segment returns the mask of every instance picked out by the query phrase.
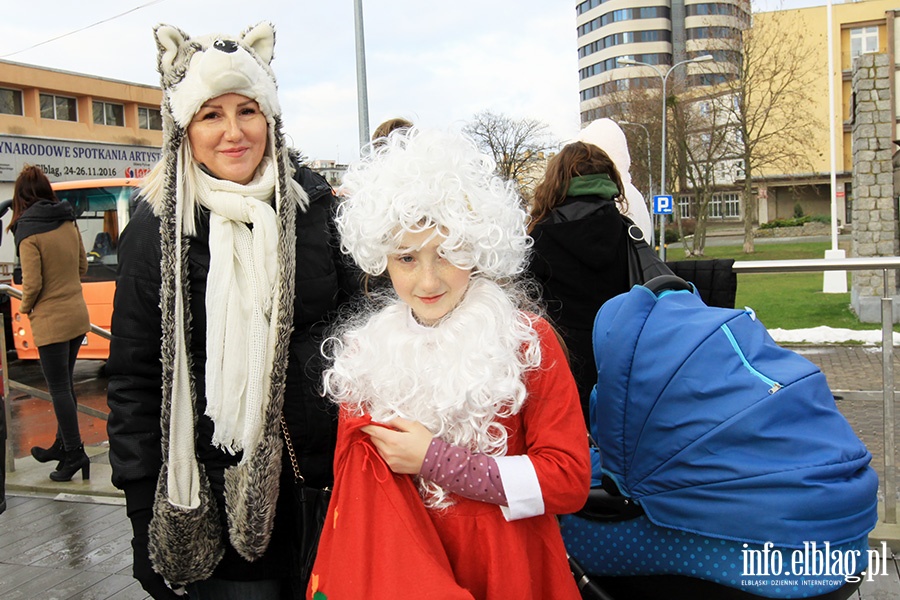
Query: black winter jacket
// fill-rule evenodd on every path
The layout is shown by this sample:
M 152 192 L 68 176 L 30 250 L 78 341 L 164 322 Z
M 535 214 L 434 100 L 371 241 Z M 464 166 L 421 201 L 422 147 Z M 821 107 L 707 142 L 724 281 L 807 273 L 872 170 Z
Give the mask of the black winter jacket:
M 598 380 L 593 356 L 592 335 L 593 321 L 601 305 L 615 295 L 627 291 L 628 283 L 627 258 L 627 244 L 620 214 L 614 202 L 591 196 L 581 196 L 576 198 L 568 198 L 543 220 L 535 225 L 531 233 L 534 240 L 533 255 L 529 270 L 542 288 L 542 294 L 550 319 L 560 332 L 567 346 L 586 422 L 588 422 L 589 394 Z
M 160 428 L 161 390 L 160 238 L 159 219 L 146 202 L 140 201 L 119 241 L 119 264 L 112 325 L 113 335 L 107 369 L 109 376 L 108 400 L 110 411 L 108 426 L 113 483 L 125 492 L 128 510 L 135 529 L 136 546 L 149 521 L 161 462 Z M 332 466 L 336 433 L 336 410 L 320 393 L 320 377 L 323 367 L 319 346 L 338 307 L 354 293 L 358 278 L 340 254 L 332 217 L 334 198 L 330 187 L 320 175 L 302 167 L 295 176 L 310 198 L 307 211 L 297 210 L 296 298 L 283 410 L 307 484 L 321 488 L 332 483 Z M 204 464 L 225 525 L 224 494 L 224 469 L 237 463 L 241 455 L 231 456 L 211 446 L 213 423 L 205 414 L 205 296 L 209 259 L 209 213 L 204 210 L 197 219 L 197 234 L 190 241 L 189 252 L 191 353 L 199 419 L 196 430 L 198 459 Z M 292 474 L 290 461 L 285 454 L 282 463 L 282 484 L 271 542 L 264 556 L 254 563 L 247 562 L 229 545 L 213 576 L 235 581 L 285 577 L 290 573 L 288 539 L 292 526 L 287 501 Z

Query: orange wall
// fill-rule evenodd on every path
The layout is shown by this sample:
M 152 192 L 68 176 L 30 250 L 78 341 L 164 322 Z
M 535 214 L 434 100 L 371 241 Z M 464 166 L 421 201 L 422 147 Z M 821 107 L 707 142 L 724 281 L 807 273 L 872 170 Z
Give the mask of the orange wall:
M 0 114 L 0 133 L 86 141 L 90 141 L 159 147 L 162 142 L 162 132 L 138 128 L 138 107 L 159 109 L 162 97 L 161 90 L 157 87 L 101 78 L 4 61 L 0 61 L 0 87 L 23 91 L 23 116 Z M 72 122 L 40 118 L 39 93 L 47 93 L 76 98 L 78 103 L 78 122 Z M 93 124 L 92 100 L 101 100 L 125 105 L 125 128 Z

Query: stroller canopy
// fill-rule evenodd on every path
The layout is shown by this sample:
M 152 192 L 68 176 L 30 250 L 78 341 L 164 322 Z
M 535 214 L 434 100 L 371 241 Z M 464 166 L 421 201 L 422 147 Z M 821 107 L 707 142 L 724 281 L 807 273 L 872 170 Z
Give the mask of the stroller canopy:
M 610 300 L 600 310 L 594 323 L 594 346 L 598 375 L 591 406 L 591 431 L 601 450 L 603 472 L 613 477 L 623 493 L 639 501 L 652 523 L 724 539 L 802 547 L 804 541 L 840 543 L 858 538 L 872 530 L 877 519 L 877 474 L 868 466 L 872 456 L 837 409 L 822 371 L 801 356 L 777 345 L 751 311 L 706 307 L 698 296 L 686 291 L 667 291 L 657 295 L 641 285 Z

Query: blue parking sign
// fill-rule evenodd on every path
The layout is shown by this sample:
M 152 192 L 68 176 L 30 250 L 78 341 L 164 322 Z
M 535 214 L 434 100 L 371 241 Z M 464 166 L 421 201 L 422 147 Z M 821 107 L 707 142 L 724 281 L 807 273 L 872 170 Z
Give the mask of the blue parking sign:
M 673 214 L 674 210 L 673 197 L 670 195 L 657 195 L 653 197 L 653 214 Z

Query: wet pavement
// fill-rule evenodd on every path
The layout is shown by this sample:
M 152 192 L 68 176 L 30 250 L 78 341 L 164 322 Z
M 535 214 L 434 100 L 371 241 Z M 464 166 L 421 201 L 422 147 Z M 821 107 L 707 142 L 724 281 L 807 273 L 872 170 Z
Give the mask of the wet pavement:
M 9 378 L 17 383 L 8 398 L 12 416 L 9 428 L 15 470 L 7 473 L 7 511 L 0 516 L 0 596 L 4 598 L 67 598 L 71 599 L 144 600 L 149 597 L 130 576 L 130 530 L 121 493 L 111 485 L 106 430 L 106 381 L 101 361 L 78 361 L 76 368 L 76 393 L 80 404 L 79 422 L 86 449 L 92 460 L 91 479 L 83 482 L 78 474 L 71 482 L 53 483 L 48 476 L 54 465 L 37 463 L 30 455 L 31 446 L 52 444 L 56 426 L 39 363 L 15 361 L 9 365 Z M 872 464 L 884 481 L 884 448 L 881 347 L 835 346 L 793 346 L 792 348 L 823 369 L 841 411 L 874 456 Z M 876 600 L 900 598 L 900 578 L 896 561 L 892 555 L 890 575 L 863 584 L 854 600 Z M 900 553 L 900 527 L 880 522 L 870 537 L 871 546 L 879 548 L 881 539 L 887 541 L 895 554 Z M 900 382 L 900 349 L 895 350 L 895 382 Z
M 9 366 L 10 379 L 27 388 L 34 388 L 32 393 L 11 389 L 9 400 L 12 416 L 9 430 L 15 462 L 15 471 L 7 474 L 8 490 L 47 491 L 116 496 L 121 494 L 109 484 L 108 447 L 105 418 L 108 413 L 106 402 L 107 381 L 103 373 L 104 361 L 78 361 L 75 372 L 76 388 L 79 405 L 79 424 L 87 452 L 92 456 L 92 476 L 90 482 L 81 482 L 78 474 L 72 482 L 54 483 L 48 477 L 53 465 L 37 463 L 30 455 L 30 448 L 36 445 L 45 447 L 53 443 L 56 424 L 51 404 L 46 396 L 46 386 L 38 361 L 12 361 Z M 836 398 L 838 407 L 873 454 L 872 465 L 884 480 L 884 408 L 881 390 L 883 365 L 880 346 L 831 346 L 794 346 L 790 347 L 819 366 L 823 371 Z M 894 351 L 895 389 L 900 390 L 900 348 Z M 900 411 L 895 409 L 897 428 L 895 438 L 900 445 Z
M 91 457 L 91 475 L 89 481 L 83 481 L 79 473 L 69 482 L 52 482 L 48 475 L 55 467 L 55 463 L 39 463 L 30 456 L 31 446 L 47 447 L 53 443 L 56 430 L 56 421 L 39 362 L 14 360 L 9 363 L 10 390 L 8 400 L 11 417 L 8 427 L 11 451 L 14 461 L 14 470 L 8 470 L 6 484 L 7 492 L 43 493 L 48 494 L 63 493 L 92 496 L 119 498 L 124 502 L 124 496 L 110 482 L 111 472 L 108 463 L 108 440 L 106 430 L 106 417 L 109 411 L 106 402 L 107 380 L 102 372 L 106 361 L 77 361 L 75 371 L 75 391 L 79 405 L 79 427 L 86 451 Z

